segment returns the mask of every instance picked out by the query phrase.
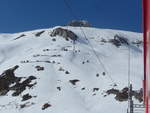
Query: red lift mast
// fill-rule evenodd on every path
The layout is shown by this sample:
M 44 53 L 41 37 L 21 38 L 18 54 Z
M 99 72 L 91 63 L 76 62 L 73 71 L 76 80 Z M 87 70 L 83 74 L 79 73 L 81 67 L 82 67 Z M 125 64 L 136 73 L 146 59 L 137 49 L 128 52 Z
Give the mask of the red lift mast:
M 143 0 L 143 23 L 144 27 L 143 25 L 144 31 L 143 30 L 144 34 L 144 102 L 146 109 L 145 108 L 145 113 L 150 113 L 149 109 L 149 105 L 150 97 L 149 99 L 150 93 L 150 0 Z

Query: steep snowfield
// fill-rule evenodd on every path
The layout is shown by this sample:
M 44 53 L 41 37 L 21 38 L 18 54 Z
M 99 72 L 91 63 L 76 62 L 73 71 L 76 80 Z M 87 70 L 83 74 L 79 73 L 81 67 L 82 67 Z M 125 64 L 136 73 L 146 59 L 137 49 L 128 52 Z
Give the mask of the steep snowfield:
M 0 96 L 0 113 L 68 113 L 113 113 L 111 112 L 120 113 L 126 113 L 127 105 L 127 101 L 120 102 L 115 99 L 114 95 L 110 95 L 106 96 L 106 91 L 112 88 L 121 89 L 128 86 L 128 66 L 129 50 L 130 48 L 131 80 L 133 84 L 133 89 L 138 90 L 142 87 L 143 71 L 143 51 L 142 44 L 138 45 L 133 43 L 137 41 L 142 41 L 142 34 L 138 33 L 129 32 L 105 29 L 87 28 L 83 28 L 86 35 L 90 42 L 90 43 L 85 39 L 83 34 L 80 28 L 76 27 L 62 27 L 72 31 L 80 38 L 76 41 L 75 48 L 75 53 L 73 50 L 73 45 L 71 41 L 67 41 L 62 37 L 58 36 L 54 37 L 51 37 L 50 34 L 54 28 L 50 29 L 45 29 L 13 34 L 0 34 L 0 74 L 6 70 L 15 66 L 15 65 L 19 65 L 19 67 L 15 72 L 15 76 L 20 77 L 27 77 L 32 75 L 38 78 L 32 82 L 37 82 L 37 84 L 30 89 L 27 88 L 23 93 L 18 96 L 12 96 L 13 91 L 9 91 L 8 95 Z M 113 43 L 107 42 L 111 39 L 113 39 L 116 34 L 120 36 L 124 37 L 128 39 L 129 45 L 123 44 L 117 48 Z M 22 96 L 28 93 L 33 97 L 26 101 L 22 101 Z M 51 106 L 44 110 L 42 110 L 42 106 L 46 103 L 49 103 Z M 92 50 L 90 44 L 92 45 L 98 57 L 101 61 L 101 64 L 95 55 Z M 46 31 L 39 36 L 40 37 L 35 36 L 36 33 L 43 30 Z M 36 66 L 44 67 L 44 70 L 37 71 Z M 74 85 L 69 81 L 75 79 L 79 81 Z M 26 104 L 27 106 L 23 108 L 18 107 L 23 104 Z M 17 39 L 15 39 L 23 34 L 26 35 Z M 113 86 L 115 82 L 118 86 Z M 54 39 L 55 37 L 56 41 Z

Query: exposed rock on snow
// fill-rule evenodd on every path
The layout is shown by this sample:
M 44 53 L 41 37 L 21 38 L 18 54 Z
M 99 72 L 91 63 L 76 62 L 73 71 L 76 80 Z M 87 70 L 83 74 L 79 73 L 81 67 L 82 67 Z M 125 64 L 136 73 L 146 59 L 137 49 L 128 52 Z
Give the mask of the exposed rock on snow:
M 29 77 L 20 83 L 21 82 L 17 83 L 11 87 L 10 86 L 10 90 L 14 90 L 15 92 L 11 95 L 13 96 L 17 96 L 23 92 L 25 90 L 27 89 L 25 88 L 32 88 L 35 84 L 36 86 L 36 82 L 32 83 L 31 84 L 32 80 L 35 80 L 37 78 L 33 76 L 29 76 Z
M 21 109 L 29 107 L 35 104 L 36 103 L 30 102 L 26 102 L 26 103 L 15 106 L 18 107 Z
M 69 80 L 69 82 L 73 85 L 77 85 L 75 84 L 81 80 L 75 79 L 73 80 Z
M 110 39 L 109 42 L 110 42 L 116 46 L 117 47 L 121 46 L 122 44 L 129 45 L 128 39 L 122 36 L 116 35 L 115 34 L 114 39 Z
M 67 70 L 65 73 L 66 74 L 70 74 Z
M 22 101 L 25 101 L 31 99 L 33 97 L 29 94 L 25 94 L 24 96 L 23 94 Z
M 19 67 L 17 64 L 16 66 L 5 71 L 0 75 L 0 95 L 6 95 L 7 93 L 10 89 L 10 87 L 9 86 L 14 83 L 17 82 L 19 82 L 21 78 L 15 77 L 14 71 Z
M 54 37 L 58 35 L 58 36 L 62 36 L 63 37 L 67 40 L 69 40 L 70 39 L 75 41 L 76 39 L 77 41 L 78 36 L 73 32 L 69 30 L 62 28 L 57 28 L 53 30 L 50 36 Z
M 48 108 L 49 107 L 50 107 L 52 106 L 48 103 L 47 103 L 42 106 L 42 110 L 44 110 Z
M 128 87 L 123 88 L 122 90 L 118 90 L 113 88 L 114 89 L 107 90 L 107 92 L 106 92 L 108 95 L 113 94 L 115 95 L 115 99 L 119 101 L 127 101 L 128 99 Z M 133 90 L 131 93 L 132 96 L 140 102 L 144 101 L 143 100 L 143 90 L 141 89 L 138 91 Z
M 37 78 L 33 76 L 30 76 L 26 79 L 24 81 L 20 82 L 22 78 L 23 77 L 16 77 L 14 73 L 14 71 L 18 68 L 20 67 L 17 65 L 15 66 L 14 67 L 7 70 L 2 73 L 2 75 L 0 75 L 0 95 L 6 95 L 9 91 L 13 91 L 15 92 L 11 95 L 13 96 L 17 96 L 23 92 L 26 88 L 27 87 L 31 88 L 32 87 L 37 83 L 29 84 L 33 81 L 31 80 L 35 80 Z M 12 86 L 10 85 L 13 84 Z
M 38 70 L 36 71 L 43 71 L 44 69 L 44 67 L 38 66 L 34 67 Z
M 61 91 L 61 87 L 57 87 L 58 90 Z
M 27 35 L 23 34 L 18 37 L 13 40 L 16 40 Z
M 41 36 L 41 34 L 42 34 L 46 31 L 41 31 L 39 32 L 38 32 L 34 35 L 37 37 Z
M 141 40 L 135 40 L 137 41 L 133 41 L 132 44 L 134 44 L 138 47 L 142 45 L 143 45 L 143 41 Z
M 93 88 L 93 92 L 98 91 L 99 91 L 99 88 Z

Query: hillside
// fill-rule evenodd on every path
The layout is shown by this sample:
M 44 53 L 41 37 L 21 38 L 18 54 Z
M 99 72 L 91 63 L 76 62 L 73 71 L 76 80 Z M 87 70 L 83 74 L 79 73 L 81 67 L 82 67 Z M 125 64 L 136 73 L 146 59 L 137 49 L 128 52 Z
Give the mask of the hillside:
M 126 113 L 128 104 L 126 96 L 125 97 L 115 98 L 115 94 L 108 94 L 108 90 L 112 89 L 121 90 L 128 86 L 128 71 L 129 51 L 130 49 L 131 81 L 133 85 L 133 89 L 138 92 L 142 86 L 143 72 L 143 51 L 142 34 L 124 31 L 92 28 L 85 27 L 81 29 L 78 27 L 63 27 L 59 26 L 53 28 L 37 30 L 19 33 L 9 34 L 0 34 L 0 83 L 0 113 L 31 113 L 35 112 L 40 113 L 112 113 L 113 110 L 117 113 Z M 53 30 L 60 27 L 70 31 L 78 37 L 75 41 L 75 51 L 72 39 L 67 39 L 59 35 L 52 35 Z M 141 102 L 135 98 L 135 103 Z M 84 33 L 85 33 L 88 40 L 85 39 Z M 126 95 L 127 92 L 123 90 L 125 93 Z

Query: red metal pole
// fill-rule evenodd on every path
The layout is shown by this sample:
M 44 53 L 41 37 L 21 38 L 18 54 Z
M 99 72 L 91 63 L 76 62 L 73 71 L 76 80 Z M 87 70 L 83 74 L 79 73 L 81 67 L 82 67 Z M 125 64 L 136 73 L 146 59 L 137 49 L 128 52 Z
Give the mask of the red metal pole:
M 144 102 L 146 109 L 145 108 L 145 113 L 150 113 L 149 110 L 149 98 L 150 94 L 149 96 L 150 88 L 150 0 L 143 0 L 143 18 L 144 32 L 143 30 L 144 34 Z

